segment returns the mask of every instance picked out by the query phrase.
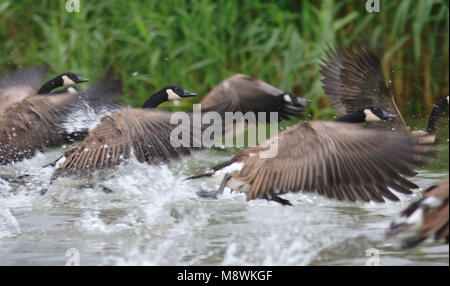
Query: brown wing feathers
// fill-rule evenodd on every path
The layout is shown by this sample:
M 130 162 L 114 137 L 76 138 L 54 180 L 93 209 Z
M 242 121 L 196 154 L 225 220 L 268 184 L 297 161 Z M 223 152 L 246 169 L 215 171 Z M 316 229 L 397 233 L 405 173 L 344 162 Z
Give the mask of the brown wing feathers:
M 0 118 L 0 165 L 6 164 L 28 158 L 32 157 L 37 150 L 42 150 L 50 146 L 54 146 L 63 142 L 61 129 L 58 125 L 58 119 L 63 115 L 64 110 L 50 102 L 42 101 L 40 96 L 33 96 L 11 106 Z
M 244 74 L 236 74 L 224 80 L 216 86 L 204 97 L 200 103 L 204 106 L 208 107 L 229 100 L 232 102 L 228 111 L 245 113 L 248 112 L 254 112 L 256 115 L 259 112 L 278 112 L 280 120 L 292 116 L 300 116 L 303 107 L 298 102 L 302 101 L 306 102 L 305 100 L 292 96 L 291 103 L 286 102 L 282 96 L 285 92 L 262 81 Z M 270 120 L 267 116 L 266 121 Z
M 171 133 L 176 126 L 170 123 L 170 117 L 172 113 L 162 111 L 154 109 L 149 110 L 143 109 L 129 109 L 113 115 L 104 117 L 94 130 L 91 131 L 89 135 L 80 146 L 76 147 L 68 153 L 66 153 L 66 160 L 62 166 L 55 171 L 55 176 L 76 175 L 82 174 L 89 170 L 109 168 L 119 165 L 122 161 L 130 158 L 133 152 L 133 154 L 139 162 L 147 162 L 151 164 L 156 164 L 170 160 L 189 153 L 192 148 L 180 146 L 175 148 L 171 143 L 170 138 Z
M 322 59 L 320 74 L 324 77 L 322 80 L 324 92 L 329 98 L 332 107 L 341 116 L 352 112 L 363 106 L 370 105 L 378 106 L 392 114 L 394 114 L 398 117 L 387 124 L 381 123 L 376 123 L 375 126 L 386 127 L 394 127 L 397 131 L 402 130 L 406 130 L 406 126 L 401 114 L 394 100 L 393 94 L 388 87 L 382 69 L 380 60 L 376 54 L 368 48 L 360 45 L 355 45 L 355 49 L 343 48 L 335 50 L 330 47 L 325 52 L 329 61 Z
M 23 100 L 15 103 L 7 109 L 4 113 L 0 115 L 0 165 L 6 164 L 24 159 L 32 157 L 38 149 L 41 151 L 49 147 L 57 146 L 67 142 L 73 142 L 72 133 L 66 131 L 63 126 L 67 118 L 70 113 L 79 110 L 85 110 L 87 105 L 92 108 L 98 110 L 103 109 L 111 109 L 118 106 L 118 101 L 114 101 L 114 97 L 121 91 L 121 82 L 117 79 L 105 79 L 88 88 L 88 89 L 77 94 L 72 94 L 68 93 L 53 95 L 38 95 L 30 96 Z M 87 131 L 77 132 L 78 137 L 85 136 Z
M 416 148 L 418 144 L 413 137 L 403 134 L 393 134 L 381 131 L 367 130 L 346 124 L 327 122 L 312 122 L 297 125 L 278 135 L 278 153 L 276 157 L 268 159 L 263 159 L 258 156 L 261 151 L 266 150 L 269 146 L 252 148 L 239 155 L 239 161 L 244 163 L 244 167 L 239 174 L 235 175 L 235 179 L 243 181 L 251 185 L 251 189 L 247 194 L 247 199 L 264 198 L 269 199 L 280 194 L 292 191 L 316 192 L 321 195 L 339 200 L 358 201 L 371 201 L 384 202 L 386 198 L 393 200 L 399 200 L 389 188 L 408 194 L 411 188 L 418 188 L 415 184 L 408 181 L 402 176 L 413 176 L 417 174 L 409 168 L 423 164 L 412 157 L 426 154 Z

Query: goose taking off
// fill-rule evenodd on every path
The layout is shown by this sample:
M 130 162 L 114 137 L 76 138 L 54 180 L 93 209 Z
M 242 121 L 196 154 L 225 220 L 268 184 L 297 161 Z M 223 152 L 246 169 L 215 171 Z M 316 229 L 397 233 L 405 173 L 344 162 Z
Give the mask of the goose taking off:
M 29 96 L 20 102 L 16 102 L 0 115 L 0 166 L 32 157 L 36 151 L 42 151 L 50 147 L 58 146 L 64 143 L 73 141 L 72 134 L 66 130 L 63 126 L 68 116 L 74 112 L 81 110 L 85 110 L 87 106 L 94 109 L 103 108 L 109 109 L 117 107 L 117 102 L 112 99 L 121 92 L 121 80 L 106 78 L 105 79 L 93 85 L 84 91 L 79 91 L 70 86 L 66 92 L 51 94 Z M 78 138 L 85 136 L 88 130 L 79 130 L 74 136 Z
M 197 95 L 184 90 L 181 86 L 171 85 L 162 89 L 150 97 L 141 109 L 127 109 L 112 115 L 103 117 L 97 126 L 79 146 L 67 151 L 54 173 L 53 180 L 60 176 L 83 175 L 90 171 L 115 167 L 133 156 L 139 161 L 154 164 L 178 158 L 182 155 L 186 155 L 200 146 L 192 143 L 188 146 L 183 145 L 179 146 L 172 145 L 171 137 L 172 133 L 178 125 L 171 122 L 171 118 L 174 113 L 155 109 L 158 105 L 168 100 L 174 100 Z M 222 114 L 229 108 L 229 103 L 215 105 L 209 109 L 203 109 L 202 113 L 206 111 L 216 111 Z M 188 129 L 189 137 L 195 140 L 192 129 Z M 191 119 L 194 113 L 187 113 Z M 208 125 L 202 125 L 202 130 Z
M 355 123 L 367 121 L 384 120 L 395 117 L 377 107 L 368 106 L 360 109 L 333 122 L 325 121 L 314 121 L 306 123 L 299 123 L 273 137 L 260 146 L 254 147 L 237 154 L 233 159 L 215 167 L 209 172 L 191 177 L 189 179 L 204 177 L 223 178 L 219 191 L 211 193 L 199 192 L 200 196 L 215 197 L 226 187 L 246 193 L 247 200 L 262 198 L 285 204 L 291 204 L 278 196 L 290 192 L 314 192 L 332 199 L 370 202 L 368 201 L 384 202 L 386 198 L 396 201 L 397 197 L 389 188 L 405 194 L 411 194 L 410 189 L 418 187 L 403 177 L 417 175 L 410 167 L 422 165 L 416 156 L 430 154 L 419 149 L 420 144 L 416 138 L 406 133 L 397 133 L 381 130 L 367 129 L 350 123 Z M 274 156 L 266 156 L 270 150 L 278 150 Z
M 389 237 L 403 232 L 408 234 L 408 237 L 403 239 L 401 244 L 402 248 L 408 248 L 413 247 L 430 237 L 434 237 L 435 241 L 445 240 L 448 245 L 449 241 L 449 179 L 447 178 L 439 184 L 431 187 L 424 192 L 423 198 L 413 203 L 401 213 L 401 217 L 392 223 L 387 233 Z
M 307 100 L 281 90 L 265 82 L 244 74 L 236 74 L 224 80 L 210 91 L 201 101 L 202 106 L 207 108 L 225 102 L 232 101 L 228 111 L 231 112 L 240 112 L 244 113 L 251 112 L 258 114 L 258 112 L 265 112 L 268 116 L 270 112 L 278 112 L 278 119 L 285 119 L 291 116 L 299 116 L 304 108 L 307 104 Z M 265 122 L 269 122 L 269 117 L 267 117 Z
M 336 51 L 330 47 L 326 53 L 329 61 L 322 59 L 320 74 L 324 77 L 322 81 L 324 90 L 329 99 L 332 108 L 341 116 L 352 112 L 356 110 L 361 106 L 372 105 L 378 106 L 390 113 L 396 115 L 396 119 L 388 122 L 378 122 L 373 126 L 400 131 L 406 131 L 407 128 L 402 116 L 395 102 L 394 97 L 389 84 L 385 79 L 379 57 L 374 52 L 367 48 L 358 45 L 354 51 L 348 48 L 342 48 Z

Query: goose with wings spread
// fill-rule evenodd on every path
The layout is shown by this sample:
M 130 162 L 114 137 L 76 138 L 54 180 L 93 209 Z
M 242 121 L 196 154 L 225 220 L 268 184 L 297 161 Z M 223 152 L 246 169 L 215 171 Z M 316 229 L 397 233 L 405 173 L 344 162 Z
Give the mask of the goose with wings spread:
M 391 113 L 395 114 L 397 118 L 391 122 L 385 123 L 377 123 L 373 126 L 403 131 L 409 130 L 405 123 L 399 110 L 395 102 L 390 83 L 386 82 L 378 55 L 370 49 L 358 45 L 354 51 L 348 48 L 341 48 L 337 50 L 330 48 L 326 52 L 329 61 L 322 60 L 321 73 L 324 78 L 322 81 L 325 92 L 329 98 L 331 105 L 337 112 L 341 116 L 354 110 L 363 105 L 377 105 Z M 411 131 L 412 135 L 421 137 L 424 142 L 435 142 L 438 125 L 438 121 L 443 110 L 447 109 L 449 104 L 448 93 L 438 100 L 430 114 L 427 128 L 423 130 Z
M 390 236 L 404 233 L 408 236 L 403 239 L 401 244 L 402 248 L 408 248 L 413 247 L 430 237 L 433 237 L 435 241 L 439 241 L 444 240 L 448 245 L 449 241 L 449 178 L 447 178 L 440 183 L 427 189 L 424 193 L 421 199 L 413 203 L 402 212 L 400 217 L 396 221 L 392 222 L 387 234 Z
M 356 123 L 392 119 L 396 117 L 375 106 L 367 106 L 339 118 L 337 122 L 315 121 L 297 124 L 273 137 L 260 146 L 253 147 L 238 154 L 232 159 L 213 168 L 208 172 L 190 177 L 189 179 L 208 177 L 222 180 L 218 192 L 198 192 L 201 197 L 216 197 L 226 187 L 246 193 L 247 200 L 261 198 L 278 202 L 282 204 L 291 204 L 279 196 L 288 192 L 314 192 L 332 199 L 352 201 L 369 201 L 384 202 L 386 198 L 394 201 L 399 199 L 389 188 L 402 193 L 410 194 L 412 188 L 418 187 L 403 177 L 417 175 L 410 167 L 423 165 L 418 157 L 429 153 L 420 149 L 421 145 L 415 137 L 405 133 L 368 129 L 349 123 Z M 269 150 L 278 150 L 272 155 L 267 157 Z
M 281 90 L 263 81 L 244 74 L 236 74 L 224 80 L 216 86 L 201 100 L 200 104 L 205 107 L 210 107 L 225 102 L 232 101 L 227 111 L 234 112 L 240 112 L 244 113 L 251 112 L 258 114 L 258 112 L 263 112 L 267 115 L 266 122 L 269 122 L 269 117 L 270 112 L 278 112 L 278 119 L 285 119 L 291 116 L 299 116 L 304 108 L 307 104 L 307 100 L 296 96 L 290 93 Z
M 141 109 L 126 109 L 110 116 L 103 117 L 98 125 L 92 130 L 87 138 L 79 146 L 67 151 L 54 173 L 54 179 L 60 176 L 83 175 L 90 171 L 114 167 L 129 159 L 133 155 L 138 161 L 156 164 L 178 158 L 182 155 L 187 155 L 193 150 L 198 149 L 202 142 L 195 145 L 192 141 L 187 145 L 173 146 L 171 139 L 172 133 L 179 125 L 172 123 L 171 118 L 174 113 L 155 109 L 159 105 L 168 100 L 176 100 L 188 97 L 196 96 L 196 94 L 187 91 L 176 85 L 171 85 L 162 89 L 150 97 Z M 209 111 L 217 111 L 223 114 L 229 107 L 229 102 L 216 105 L 208 109 L 204 109 L 201 113 Z M 188 132 L 191 139 L 195 141 L 189 121 Z M 194 113 L 185 113 L 192 117 Z M 210 125 L 201 125 L 203 129 Z
M 83 130 L 77 131 L 73 134 L 67 131 L 63 126 L 66 121 L 68 116 L 74 112 L 86 109 L 86 106 L 95 110 L 100 109 L 113 109 L 119 106 L 115 98 L 121 91 L 121 81 L 117 79 L 111 79 L 107 77 L 106 78 L 90 87 L 84 91 L 70 87 L 66 90 L 62 92 L 29 96 L 22 100 L 11 105 L 4 113 L 0 115 L 0 165 L 3 165 L 33 157 L 36 151 L 43 151 L 50 147 L 59 146 L 67 142 L 73 142 L 74 137 L 78 139 L 86 136 L 88 130 Z M 64 75 L 61 80 L 66 82 L 71 81 L 70 77 Z
M 328 61 L 322 60 L 320 73 L 324 77 L 322 81 L 324 90 L 330 101 L 331 107 L 341 116 L 357 110 L 360 106 L 371 105 L 377 106 L 396 116 L 394 120 L 387 122 L 377 122 L 373 126 L 390 129 L 393 128 L 398 131 L 406 131 L 407 128 L 403 118 L 395 102 L 394 98 L 390 85 L 386 80 L 384 76 L 380 60 L 376 53 L 369 49 L 358 45 L 354 52 L 351 48 L 343 48 L 335 50 L 330 47 L 326 53 L 329 59 Z
M 329 98 L 332 106 L 340 116 L 355 110 L 360 106 L 369 104 L 379 106 L 391 113 L 395 114 L 397 118 L 390 122 L 378 122 L 372 126 L 403 131 L 409 130 L 404 121 L 401 114 L 396 105 L 390 84 L 385 79 L 379 58 L 376 53 L 367 48 L 358 45 L 355 51 L 348 48 L 341 48 L 336 51 L 330 48 L 326 53 L 330 61 L 322 60 L 324 65 L 321 65 L 321 73 L 324 78 L 322 81 L 325 92 Z M 422 141 L 431 143 L 435 141 L 438 127 L 438 121 L 443 110 L 447 109 L 449 104 L 448 94 L 440 98 L 433 108 L 428 120 L 428 127 L 424 130 L 411 131 L 412 135 L 420 137 Z

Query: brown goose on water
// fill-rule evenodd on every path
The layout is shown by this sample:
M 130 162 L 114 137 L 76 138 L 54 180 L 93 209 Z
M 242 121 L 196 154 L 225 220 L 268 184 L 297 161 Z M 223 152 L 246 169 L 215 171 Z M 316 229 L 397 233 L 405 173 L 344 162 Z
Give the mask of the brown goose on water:
M 449 179 L 447 178 L 439 184 L 431 187 L 424 192 L 423 198 L 413 203 L 401 213 L 401 217 L 392 223 L 388 232 L 389 237 L 400 233 L 409 233 L 408 237 L 402 240 L 402 248 L 409 248 L 415 246 L 428 238 L 433 236 L 435 241 L 445 240 L 448 245 L 449 241 Z
M 223 178 L 219 190 L 213 193 L 199 192 L 199 196 L 216 197 L 226 187 L 246 193 L 248 200 L 262 198 L 285 204 L 291 204 L 278 196 L 290 192 L 314 192 L 332 199 L 352 201 L 369 201 L 384 202 L 386 198 L 393 200 L 399 200 L 389 188 L 402 193 L 411 194 L 410 189 L 418 187 L 403 177 L 417 175 L 410 167 L 423 164 L 415 156 L 429 154 L 419 149 L 420 144 L 416 138 L 408 134 L 363 128 L 352 123 L 389 119 L 394 116 L 377 107 L 367 106 L 340 118 L 336 122 L 318 121 L 297 124 L 273 137 L 261 146 L 253 147 L 238 154 L 229 161 L 214 167 L 211 171 L 188 178 L 191 179 L 203 177 Z
M 79 138 L 87 135 L 87 130 L 82 130 L 74 134 L 69 134 L 63 125 L 70 114 L 80 110 L 84 110 L 88 106 L 94 109 L 101 108 L 110 108 L 117 107 L 117 103 L 112 99 L 121 92 L 121 84 L 120 80 L 106 78 L 84 91 L 79 91 L 71 87 L 67 91 L 50 94 L 29 96 L 20 102 L 16 102 L 0 115 L 0 165 L 16 162 L 34 156 L 36 151 L 43 151 L 50 147 L 58 146 L 66 142 L 72 142 L 74 138 L 72 136 Z
M 244 74 L 236 74 L 224 80 L 216 86 L 202 99 L 200 103 L 204 107 L 210 107 L 225 102 L 231 101 L 231 105 L 227 111 L 234 112 L 243 112 L 241 113 L 253 112 L 256 114 L 259 112 L 266 112 L 267 116 L 271 112 L 278 112 L 280 119 L 285 119 L 291 116 L 299 116 L 304 108 L 307 104 L 307 100 L 281 90 L 263 81 Z M 265 122 L 269 122 L 268 116 Z
M 49 93 L 56 88 L 63 86 L 72 86 L 79 83 L 87 82 L 88 80 L 81 77 L 71 72 L 67 72 L 59 75 L 47 81 L 40 88 L 40 85 L 46 77 L 47 69 L 43 67 L 38 67 L 36 68 L 30 68 L 14 72 L 0 80 L 0 114 L 6 111 L 13 103 L 22 101 L 24 99 L 29 96 Z
M 82 144 L 66 152 L 65 157 L 58 163 L 59 167 L 55 170 L 53 180 L 59 176 L 82 175 L 90 171 L 115 167 L 130 158 L 133 154 L 138 161 L 156 164 L 178 158 L 182 155 L 190 154 L 191 150 L 197 149 L 192 141 L 189 146 L 182 145 L 177 147 L 172 144 L 171 140 L 172 132 L 179 126 L 171 122 L 171 118 L 174 113 L 155 109 L 159 105 L 168 100 L 174 100 L 197 95 L 184 90 L 181 86 L 171 85 L 162 89 L 150 97 L 142 109 L 126 109 L 110 116 L 103 117 L 98 125 L 89 134 Z M 223 112 L 229 107 L 229 103 L 213 106 L 208 110 Z M 193 139 L 191 128 L 188 132 Z M 185 113 L 192 117 L 193 113 Z
M 378 106 L 390 113 L 396 115 L 396 119 L 388 122 L 378 122 L 372 125 L 379 127 L 390 129 L 394 128 L 397 131 L 406 131 L 407 127 L 397 106 L 389 83 L 385 79 L 380 60 L 376 53 L 367 48 L 358 45 L 355 51 L 348 48 L 343 48 L 336 51 L 331 48 L 325 52 L 330 61 L 322 60 L 320 73 L 324 78 L 322 81 L 324 90 L 330 101 L 331 107 L 341 116 L 352 112 L 356 110 L 361 106 L 372 105 Z

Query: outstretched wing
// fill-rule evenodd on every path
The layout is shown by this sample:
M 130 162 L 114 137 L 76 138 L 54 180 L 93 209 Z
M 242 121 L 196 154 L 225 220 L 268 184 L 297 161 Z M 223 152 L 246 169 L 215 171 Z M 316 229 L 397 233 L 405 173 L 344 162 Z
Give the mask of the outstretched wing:
M 65 116 L 64 108 L 46 100 L 47 96 L 30 96 L 22 101 L 14 103 L 7 111 L 0 116 L 0 165 L 6 164 L 19 161 L 25 158 L 30 158 L 35 154 L 36 150 L 43 150 L 47 147 L 60 145 L 64 141 L 62 128 L 57 124 L 61 118 Z M 60 95 L 60 100 L 68 100 L 68 95 Z
M 274 137 L 265 145 L 248 150 L 238 155 L 238 160 L 244 163 L 244 167 L 235 178 L 251 185 L 251 189 L 247 194 L 247 199 L 264 198 L 271 198 L 287 192 L 315 192 L 326 197 L 340 200 L 357 201 L 368 201 L 385 202 L 383 197 L 393 200 L 399 200 L 389 188 L 409 195 L 411 188 L 418 187 L 403 177 L 417 174 L 410 167 L 424 164 L 416 159 L 419 154 L 424 156 L 425 152 L 419 150 L 417 139 L 407 134 L 368 129 L 344 123 L 314 121 L 309 123 L 300 123 Z M 270 148 L 277 148 L 278 152 L 271 158 L 261 158 L 261 153 L 266 152 Z
M 89 171 L 100 169 L 111 168 L 120 164 L 125 160 L 129 159 L 132 155 L 140 162 L 147 162 L 151 164 L 157 164 L 178 158 L 183 155 L 188 155 L 191 151 L 204 147 L 201 137 L 198 137 L 194 130 L 193 113 L 185 113 L 188 117 L 188 122 L 171 122 L 173 113 L 163 111 L 155 109 L 128 109 L 110 116 L 103 117 L 100 123 L 89 134 L 82 144 L 66 153 L 66 159 L 62 166 L 55 171 L 54 177 L 74 175 L 82 175 Z M 217 112 L 222 115 L 229 106 L 229 103 L 217 105 L 207 110 Z M 210 124 L 199 123 L 200 131 L 210 128 Z M 179 135 L 187 137 L 188 142 L 184 141 Z M 203 115 L 205 110 L 198 114 Z
M 47 148 L 61 145 L 65 142 L 72 142 L 77 139 L 83 139 L 87 134 L 89 124 L 98 120 L 99 114 L 103 110 L 108 111 L 118 106 L 115 96 L 120 92 L 120 80 L 103 80 L 85 90 L 74 94 L 68 92 L 56 94 L 30 96 L 25 99 L 10 106 L 0 117 L 0 165 L 2 165 L 32 157 L 37 150 L 43 151 Z M 83 118 L 90 122 L 82 122 Z
M 371 105 L 378 106 L 392 114 L 394 114 L 398 117 L 388 123 L 377 123 L 376 126 L 389 126 L 399 130 L 406 130 L 406 126 L 400 112 L 397 107 L 392 93 L 388 87 L 382 69 L 379 57 L 374 52 L 367 48 L 361 46 L 357 46 L 354 51 L 348 48 L 342 48 L 334 51 L 331 47 L 325 52 L 328 57 L 328 61 L 323 59 L 320 72 L 323 77 L 322 82 L 325 93 L 329 98 L 331 106 L 341 116 L 352 112 L 364 106 Z
M 32 95 L 36 95 L 39 88 L 42 83 L 45 79 L 48 71 L 48 69 L 44 67 L 34 67 L 16 71 L 1 79 L 0 80 L 0 114 L 4 112 L 11 105 L 16 102 L 19 102 L 25 98 Z

